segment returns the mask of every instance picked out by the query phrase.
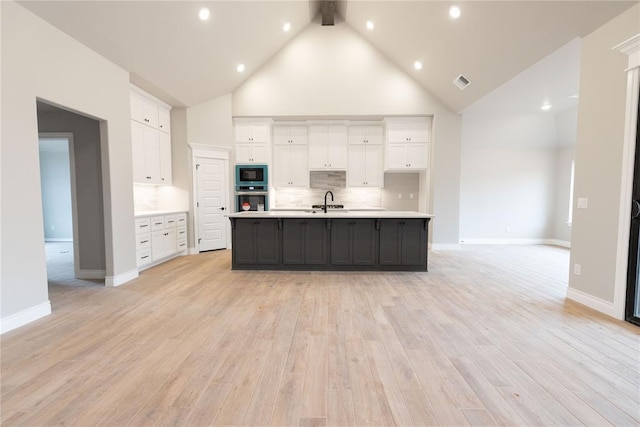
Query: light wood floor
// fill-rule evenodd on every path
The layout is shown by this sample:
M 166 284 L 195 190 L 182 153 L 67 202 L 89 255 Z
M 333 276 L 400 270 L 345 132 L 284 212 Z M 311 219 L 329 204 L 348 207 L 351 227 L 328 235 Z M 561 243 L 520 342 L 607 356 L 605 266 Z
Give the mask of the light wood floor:
M 430 252 L 429 273 L 302 273 L 230 271 L 230 254 L 226 251 L 182 257 L 142 273 L 140 278 L 119 288 L 51 286 L 53 315 L 1 336 L 1 425 L 103 425 L 107 426 L 200 425 L 360 426 L 377 425 L 640 425 L 640 328 L 602 316 L 579 305 L 565 301 L 568 250 L 541 246 L 473 247 L 455 251 Z

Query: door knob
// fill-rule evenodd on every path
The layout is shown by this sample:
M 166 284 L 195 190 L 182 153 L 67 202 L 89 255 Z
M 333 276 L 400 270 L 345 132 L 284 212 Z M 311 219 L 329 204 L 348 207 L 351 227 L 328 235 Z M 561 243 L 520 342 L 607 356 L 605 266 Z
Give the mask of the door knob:
M 225 207 L 220 207 L 219 209 L 223 211 L 225 210 Z

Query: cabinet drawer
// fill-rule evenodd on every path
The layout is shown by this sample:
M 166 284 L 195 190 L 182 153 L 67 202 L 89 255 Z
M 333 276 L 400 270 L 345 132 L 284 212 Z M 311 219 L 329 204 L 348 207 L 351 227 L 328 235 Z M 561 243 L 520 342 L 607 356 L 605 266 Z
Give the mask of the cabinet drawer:
M 150 219 L 151 221 L 151 229 L 152 231 L 156 231 L 164 229 L 164 223 L 165 225 L 164 217 L 154 217 Z
M 137 251 L 137 266 L 139 267 L 147 265 L 151 263 L 152 262 L 151 253 L 151 248 L 146 248 L 148 249 L 144 249 Z
M 143 233 L 136 236 L 137 240 L 136 241 L 136 247 L 137 251 L 139 251 L 146 248 L 150 248 L 151 244 L 151 242 L 150 233 Z
M 187 243 L 186 238 L 184 239 L 179 239 L 177 242 L 177 251 L 178 253 L 185 252 L 187 249 Z
M 186 228 L 187 227 L 183 225 L 177 227 L 177 238 L 178 240 L 187 238 Z
M 175 228 L 176 226 L 176 216 L 174 215 L 166 215 L 164 218 L 164 228 Z
M 186 225 L 187 214 L 185 213 L 179 213 L 181 214 L 176 214 L 176 218 L 177 224 L 178 226 L 185 225 Z
M 135 224 L 136 234 L 145 233 L 149 232 L 150 230 L 150 219 L 148 218 L 140 218 L 135 220 Z

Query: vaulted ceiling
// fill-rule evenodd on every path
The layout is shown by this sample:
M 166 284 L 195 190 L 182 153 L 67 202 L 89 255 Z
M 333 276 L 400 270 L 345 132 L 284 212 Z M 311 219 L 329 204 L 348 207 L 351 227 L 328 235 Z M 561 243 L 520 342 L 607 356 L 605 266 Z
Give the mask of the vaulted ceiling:
M 95 51 L 131 73 L 131 81 L 175 106 L 192 106 L 231 92 L 308 25 L 320 25 L 317 16 L 321 5 L 316 0 L 260 1 L 48 1 L 20 1 L 25 7 Z M 461 111 L 577 37 L 583 37 L 638 2 L 636 1 L 436 1 L 351 1 L 338 1 L 336 22 L 343 22 L 367 40 L 390 60 L 413 77 L 454 111 Z M 462 92 L 451 82 L 462 73 L 472 83 Z M 461 17 L 453 20 L 447 12 L 454 3 L 461 8 Z M 198 11 L 206 6 L 212 14 L 206 22 L 198 19 Z M 414 69 L 415 60 L 424 64 L 421 70 Z M 241 74 L 235 69 L 240 63 L 246 66 Z M 283 25 L 288 22 L 292 29 L 283 32 Z M 366 27 L 366 21 L 373 22 L 373 30 Z

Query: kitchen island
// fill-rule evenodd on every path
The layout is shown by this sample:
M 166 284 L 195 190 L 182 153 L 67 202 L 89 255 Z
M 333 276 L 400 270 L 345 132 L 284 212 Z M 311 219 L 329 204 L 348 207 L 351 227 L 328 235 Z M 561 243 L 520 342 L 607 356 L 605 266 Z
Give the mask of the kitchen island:
M 308 210 L 304 211 L 285 211 L 243 212 L 228 215 L 231 222 L 232 236 L 232 269 L 243 270 L 282 270 L 427 271 L 427 257 L 428 225 L 433 215 L 414 212 L 390 211 L 337 211 Z

